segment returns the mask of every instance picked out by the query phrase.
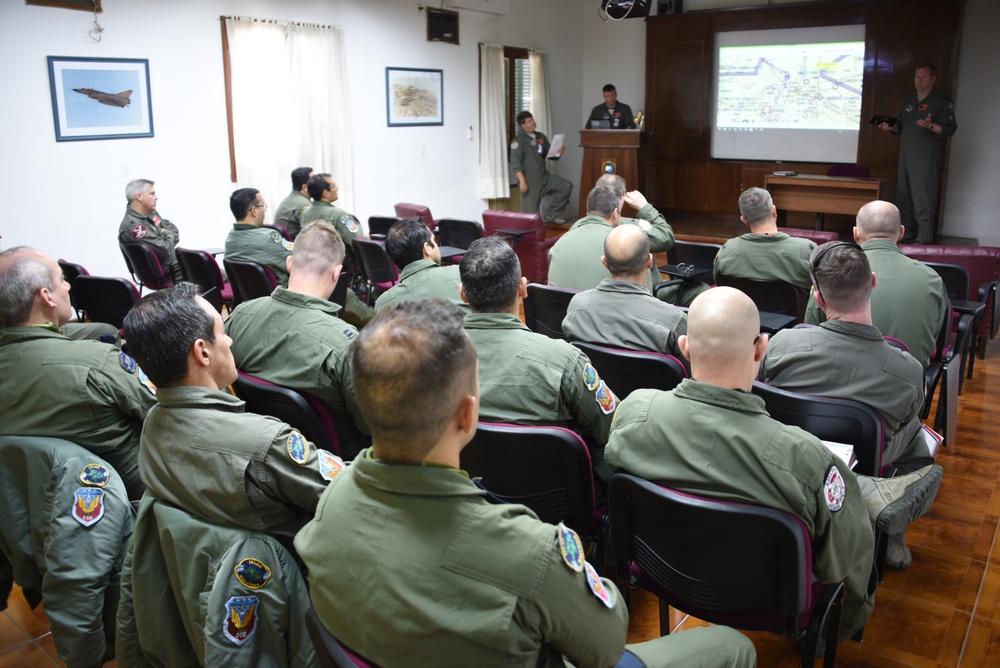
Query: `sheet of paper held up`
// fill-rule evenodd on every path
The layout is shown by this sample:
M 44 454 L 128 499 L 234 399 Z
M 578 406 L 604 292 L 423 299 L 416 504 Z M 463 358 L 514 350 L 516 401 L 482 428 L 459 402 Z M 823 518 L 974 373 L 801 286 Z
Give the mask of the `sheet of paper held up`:
M 565 134 L 555 134 L 552 139 L 550 149 L 546 157 L 549 159 L 558 159 L 560 156 L 559 150 L 563 147 Z

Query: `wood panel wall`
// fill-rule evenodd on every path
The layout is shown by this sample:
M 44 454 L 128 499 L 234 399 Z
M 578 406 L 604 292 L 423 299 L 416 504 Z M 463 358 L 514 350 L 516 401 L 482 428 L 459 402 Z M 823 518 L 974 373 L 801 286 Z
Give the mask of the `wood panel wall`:
M 778 169 L 789 169 L 805 174 L 825 174 L 831 163 L 786 163 L 710 159 L 711 102 L 714 73 L 714 40 L 716 32 L 854 24 L 866 25 L 866 52 L 862 102 L 862 127 L 859 135 L 858 164 L 868 166 L 874 177 L 893 177 L 896 173 L 899 138 L 864 123 L 873 113 L 895 115 L 901 101 L 912 92 L 915 66 L 928 61 L 937 66 L 937 88 L 951 98 L 954 94 L 963 0 L 832 0 L 828 2 L 692 12 L 647 19 L 646 76 L 646 129 L 652 133 L 641 169 L 641 186 L 648 199 L 662 210 L 689 212 L 735 212 L 740 191 L 753 186 L 763 186 L 764 175 Z M 947 141 L 943 142 L 941 193 L 947 173 Z

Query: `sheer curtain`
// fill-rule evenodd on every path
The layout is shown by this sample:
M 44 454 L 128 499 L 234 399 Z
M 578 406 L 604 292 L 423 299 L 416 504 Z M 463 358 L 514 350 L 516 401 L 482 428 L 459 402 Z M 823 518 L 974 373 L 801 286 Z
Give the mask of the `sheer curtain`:
M 555 131 L 551 124 L 551 119 L 547 75 L 547 55 L 545 51 L 529 51 L 530 87 L 532 114 L 538 128 L 542 132 L 551 140 Z M 553 161 L 546 161 L 546 169 L 551 172 L 553 165 Z
M 352 149 L 348 111 L 335 103 L 348 98 L 342 31 L 334 26 L 258 20 L 246 17 L 227 17 L 225 23 L 229 46 L 232 93 L 233 136 L 238 187 L 256 187 L 273 209 L 291 189 L 290 171 L 299 166 L 308 165 L 318 172 L 326 171 L 332 174 L 340 189 L 340 205 L 347 210 L 353 210 Z
M 509 197 L 509 183 L 507 149 L 506 108 L 505 101 L 506 83 L 504 75 L 504 50 L 502 45 L 480 43 L 480 181 L 479 188 L 481 197 L 485 199 Z

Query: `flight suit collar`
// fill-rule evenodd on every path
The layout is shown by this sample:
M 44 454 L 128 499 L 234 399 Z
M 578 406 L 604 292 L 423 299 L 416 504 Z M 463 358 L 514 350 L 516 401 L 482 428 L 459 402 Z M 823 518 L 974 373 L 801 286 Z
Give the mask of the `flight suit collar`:
M 602 225 L 610 228 L 611 226 L 610 222 L 605 219 L 595 215 L 588 215 L 575 222 L 569 231 L 585 225 Z
M 157 401 L 163 408 L 211 408 L 232 413 L 245 413 L 245 402 L 228 393 L 210 388 L 198 386 L 178 386 L 176 387 L 159 387 L 157 391 Z
M 350 471 L 357 477 L 358 482 L 390 493 L 410 496 L 469 497 L 486 497 L 486 491 L 477 487 L 465 472 L 455 468 L 412 464 L 393 464 L 376 459 L 369 448 L 360 453 L 351 464 Z
M 767 415 L 764 400 L 756 395 L 731 389 L 719 387 L 688 378 L 683 380 L 674 390 L 676 396 L 706 404 L 747 413 L 756 413 Z
M 789 235 L 783 232 L 779 232 L 771 234 L 745 233 L 739 238 L 753 242 L 761 242 L 765 243 L 783 241 L 789 238 Z
M 272 293 L 270 297 L 280 302 L 294 307 L 314 309 L 328 314 L 337 317 L 341 307 L 337 304 L 326 299 L 316 297 L 292 291 L 279 285 Z
M 527 326 L 523 324 L 518 316 L 508 313 L 479 313 L 471 312 L 464 316 L 464 325 L 466 329 L 521 329 L 527 331 L 531 331 Z
M 595 288 L 597 291 L 616 294 L 627 293 L 631 293 L 651 296 L 645 284 L 641 286 L 630 281 L 611 279 L 613 278 L 604 278 Z
M 828 320 L 818 325 L 822 328 L 833 332 L 866 340 L 875 341 L 884 340 L 883 335 L 875 326 L 838 320 Z
M 126 206 L 126 215 L 132 220 L 136 222 L 145 221 L 152 225 L 157 226 L 162 220 L 162 218 L 155 209 L 144 215 L 134 209 L 130 206 Z
M 400 274 L 400 282 L 404 281 L 415 274 L 428 269 L 440 266 L 431 260 L 425 259 L 421 259 L 410 263 L 403 268 Z
M 251 230 L 258 229 L 263 229 L 259 226 L 256 226 L 251 224 L 243 223 L 234 223 L 234 230 L 241 231 Z
M 31 340 L 47 338 L 69 340 L 55 324 L 51 323 L 46 323 L 43 325 L 30 325 L 4 328 L 0 328 L 0 346 Z
M 896 242 L 888 239 L 873 239 L 862 244 L 862 250 L 866 252 L 878 250 L 887 250 L 902 254 L 901 250 L 898 246 Z

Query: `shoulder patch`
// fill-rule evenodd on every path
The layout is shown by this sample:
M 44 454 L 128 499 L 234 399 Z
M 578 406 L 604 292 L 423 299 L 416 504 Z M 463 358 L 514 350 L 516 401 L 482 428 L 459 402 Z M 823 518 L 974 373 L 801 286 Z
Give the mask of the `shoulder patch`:
M 292 251 L 294 246 L 293 242 L 287 240 L 282 237 L 280 240 L 280 244 L 285 250 Z
M 310 444 L 298 431 L 293 430 L 289 435 L 286 442 L 286 448 L 290 459 L 297 464 L 304 465 L 309 457 Z
M 142 239 L 146 237 L 148 232 L 146 226 L 140 223 L 134 225 L 130 228 L 130 232 L 134 239 Z
M 560 522 L 557 527 L 559 548 L 564 563 L 572 570 L 578 573 L 583 571 L 585 559 L 582 542 L 577 533 Z
M 281 234 L 275 230 L 270 233 L 270 237 L 273 242 L 279 245 L 283 238 Z
M 644 231 L 648 233 L 652 229 L 652 225 L 648 220 L 638 219 L 638 224 L 640 228 Z
M 234 574 L 237 580 L 245 587 L 252 590 L 256 590 L 265 586 L 272 577 L 271 571 L 267 565 L 257 559 L 251 558 L 243 558 L 234 568 Z
M 134 374 L 138 366 L 134 359 L 125 352 L 119 352 L 119 360 L 122 368 L 131 374 Z
M 340 458 L 325 450 L 317 448 L 317 457 L 319 465 L 319 469 L 322 476 L 328 480 L 332 480 L 337 475 L 345 468 L 345 464 Z
M 617 398 L 613 392 L 602 379 L 595 393 L 595 398 L 601 409 L 604 414 L 609 414 L 615 412 L 617 405 Z
M 105 515 L 104 494 L 104 489 L 91 487 L 77 488 L 73 496 L 72 514 L 74 519 L 85 527 L 93 526 Z
M 155 396 L 157 392 L 157 387 L 152 382 L 143 370 L 140 368 L 138 369 L 139 375 L 139 379 L 142 384 Z
M 515 150 L 517 149 L 519 145 L 517 141 L 513 141 L 510 146 L 511 150 Z
M 597 389 L 601 381 L 598 373 L 589 361 L 585 366 L 583 372 L 583 381 L 587 390 L 589 391 L 593 391 Z
M 599 576 L 594 568 L 589 562 L 585 562 L 585 569 L 588 586 L 593 594 L 608 608 L 613 608 L 614 604 L 613 598 L 611 593 Z
M 832 512 L 837 512 L 842 508 L 846 497 L 846 484 L 837 466 L 831 465 L 828 470 L 825 479 L 823 493 L 824 499 L 828 508 Z
M 360 230 L 360 227 L 356 220 L 351 215 L 345 215 L 342 219 L 342 221 L 350 232 L 354 234 L 358 234 Z
M 85 466 L 79 476 L 81 483 L 92 486 L 103 487 L 110 481 L 110 472 L 109 468 L 101 464 L 93 463 Z
M 257 629 L 257 609 L 259 605 L 259 599 L 255 596 L 233 596 L 225 604 L 226 612 L 223 624 L 222 632 L 226 639 L 235 645 L 242 646 L 254 636 Z
M 343 335 L 348 339 L 352 339 L 355 335 L 356 337 L 356 332 L 349 328 L 344 328 L 342 331 Z

